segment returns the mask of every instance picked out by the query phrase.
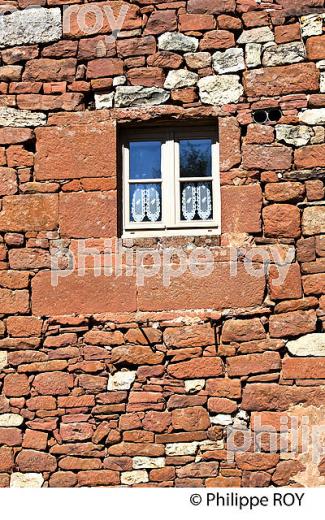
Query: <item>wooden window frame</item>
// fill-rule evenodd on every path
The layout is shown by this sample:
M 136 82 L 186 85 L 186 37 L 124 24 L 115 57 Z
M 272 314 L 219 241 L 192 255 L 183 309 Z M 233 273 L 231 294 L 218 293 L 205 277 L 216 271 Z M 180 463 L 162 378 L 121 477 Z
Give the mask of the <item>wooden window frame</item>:
M 173 236 L 208 236 L 221 234 L 221 211 L 219 146 L 216 128 L 205 126 L 197 128 L 175 126 L 175 128 L 144 129 L 134 128 L 130 131 L 123 134 L 122 145 L 122 179 L 123 233 L 122 238 L 139 238 Z M 212 183 L 213 220 L 205 221 L 181 221 L 180 216 L 179 140 L 184 139 L 196 139 L 195 138 L 212 139 L 212 169 L 211 176 L 205 179 Z M 130 208 L 129 193 L 129 183 L 137 181 L 129 181 L 129 143 L 136 141 L 145 141 L 147 140 L 158 140 L 162 142 L 161 153 L 161 197 L 162 201 L 161 214 L 161 222 L 144 222 L 138 223 L 130 222 L 129 215 Z M 191 181 L 202 180 L 202 178 L 191 178 Z M 157 179 L 147 181 L 156 183 Z

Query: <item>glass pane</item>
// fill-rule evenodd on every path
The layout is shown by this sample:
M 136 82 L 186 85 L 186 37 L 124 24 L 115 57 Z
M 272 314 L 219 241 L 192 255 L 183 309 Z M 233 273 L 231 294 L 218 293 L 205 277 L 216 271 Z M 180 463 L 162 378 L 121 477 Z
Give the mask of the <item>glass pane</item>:
M 180 193 L 181 198 L 180 202 L 181 206 L 181 220 L 188 221 L 204 221 L 211 220 L 213 216 L 212 182 L 182 182 Z
M 211 159 L 212 143 L 212 139 L 190 139 L 186 140 L 180 140 L 180 177 L 207 177 L 212 175 Z
M 161 178 L 161 142 L 157 141 L 142 141 L 140 142 L 130 142 L 130 179 L 140 180 Z
M 144 183 L 142 184 L 130 184 L 130 222 L 154 222 L 161 221 L 161 183 L 154 184 L 152 183 Z

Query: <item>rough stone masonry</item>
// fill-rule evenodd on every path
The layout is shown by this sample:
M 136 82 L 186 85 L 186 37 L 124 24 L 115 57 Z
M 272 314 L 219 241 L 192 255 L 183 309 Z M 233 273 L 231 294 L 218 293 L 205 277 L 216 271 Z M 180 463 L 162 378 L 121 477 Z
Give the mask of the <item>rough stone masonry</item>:
M 179 487 L 192 486 L 316 486 L 325 485 L 325 458 L 313 459 L 310 453 L 271 453 L 265 430 L 272 425 L 280 438 L 279 424 L 290 416 L 308 417 L 317 425 L 325 423 L 325 216 L 324 193 L 325 155 L 325 0 L 148 0 L 92 2 L 93 12 L 103 14 L 101 25 L 92 14 L 84 14 L 83 0 L 0 0 L 0 198 L 0 487 L 123 486 Z M 147 239 L 132 245 L 161 251 L 176 244 L 187 252 L 207 244 L 215 257 L 215 270 L 204 286 L 187 272 L 166 288 L 158 277 L 148 279 L 144 287 L 137 287 L 134 278 L 95 277 L 91 261 L 83 278 L 70 274 L 52 288 L 50 274 L 50 256 L 60 240 L 68 250 L 75 251 L 77 239 L 85 239 L 88 247 L 101 247 L 104 239 L 118 237 L 118 198 L 117 133 L 125 124 L 177 120 L 189 123 L 207 121 L 218 129 L 221 155 L 222 236 L 214 238 Z M 282 285 L 277 284 L 280 268 L 273 259 L 262 276 L 254 277 L 239 263 L 236 279 L 230 277 L 228 257 L 231 247 L 243 248 L 242 259 L 253 253 L 258 268 L 264 250 L 274 259 L 292 254 L 293 260 Z M 230 424 L 239 438 L 244 429 L 260 433 L 259 450 L 237 451 L 229 461 L 226 429 Z M 280 121 L 259 126 L 252 121 L 255 109 L 278 108 L 283 112 Z M 122 28 L 113 39 L 106 15 L 109 4 L 116 19 L 123 6 L 127 8 Z

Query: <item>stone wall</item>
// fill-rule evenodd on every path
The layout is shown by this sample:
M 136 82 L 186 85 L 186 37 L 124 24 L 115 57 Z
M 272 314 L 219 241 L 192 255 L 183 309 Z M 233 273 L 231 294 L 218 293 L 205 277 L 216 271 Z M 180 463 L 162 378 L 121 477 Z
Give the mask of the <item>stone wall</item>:
M 325 0 L 281 0 L 265 2 L 250 0 L 148 0 L 97 2 L 84 5 L 80 0 L 0 0 L 0 201 L 0 486 L 26 487 L 91 486 L 244 486 L 325 485 L 325 459 L 312 459 L 310 453 L 270 450 L 267 428 L 274 427 L 278 442 L 291 431 L 280 429 L 281 420 L 306 417 L 315 425 L 325 424 L 325 295 L 325 216 L 324 193 L 325 151 Z M 97 248 L 104 254 L 107 241 L 120 236 L 118 142 L 120 129 L 136 123 L 158 124 L 175 121 L 214 124 L 219 134 L 221 158 L 222 233 L 220 237 L 140 240 L 123 244 L 121 256 L 124 268 L 141 247 L 160 254 L 177 245 L 187 256 L 205 245 L 213 255 L 213 273 L 205 280 L 188 271 L 166 286 L 161 276 L 148 276 L 142 286 L 134 273 L 117 276 L 97 275 L 93 258 L 86 258 L 84 276 L 64 271 L 69 253 L 76 253 L 80 238 L 88 248 Z M 228 425 L 239 446 L 242 432 L 259 433 L 259 450 L 237 451 L 230 447 Z M 254 110 L 279 107 L 283 113 L 279 122 L 260 125 L 253 123 Z M 111 37 L 110 13 L 116 21 L 121 12 L 127 13 L 116 39 Z M 55 285 L 51 273 L 51 257 L 64 248 L 56 269 L 62 270 Z M 170 269 L 178 268 L 170 258 Z

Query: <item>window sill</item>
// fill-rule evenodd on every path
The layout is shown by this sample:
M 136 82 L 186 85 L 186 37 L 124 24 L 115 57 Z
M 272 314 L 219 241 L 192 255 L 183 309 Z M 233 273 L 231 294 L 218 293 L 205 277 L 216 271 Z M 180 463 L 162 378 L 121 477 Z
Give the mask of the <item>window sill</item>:
M 197 229 L 193 228 L 188 229 L 180 228 L 172 230 L 173 229 L 163 230 L 161 229 L 153 230 L 125 231 L 121 238 L 124 239 L 149 238 L 172 237 L 195 237 L 200 236 L 204 237 L 213 236 L 220 236 L 221 232 L 220 228 L 201 228 Z

